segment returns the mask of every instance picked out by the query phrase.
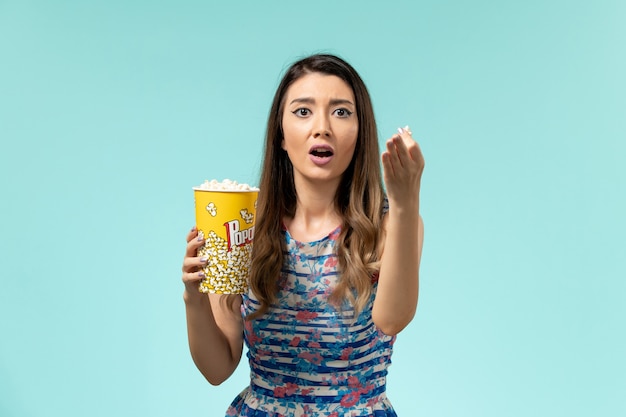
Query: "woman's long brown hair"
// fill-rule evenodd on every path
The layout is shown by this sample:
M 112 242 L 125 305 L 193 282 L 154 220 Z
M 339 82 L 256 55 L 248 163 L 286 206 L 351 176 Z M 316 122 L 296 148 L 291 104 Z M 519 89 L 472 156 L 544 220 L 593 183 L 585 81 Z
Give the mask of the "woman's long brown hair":
M 287 70 L 276 91 L 268 118 L 264 158 L 259 186 L 260 190 L 257 205 L 257 216 L 251 266 L 250 287 L 261 305 L 260 309 L 247 317 L 252 320 L 264 314 L 270 305 L 276 302 L 277 286 L 284 260 L 284 239 L 281 232 L 283 218 L 295 216 L 297 200 L 293 176 L 293 168 L 287 154 L 280 145 L 283 139 L 282 119 L 285 97 L 288 89 L 294 81 L 307 74 L 320 73 L 339 77 L 351 87 L 355 97 L 358 122 L 358 135 L 353 159 L 343 175 L 335 197 L 335 205 L 342 218 L 341 230 L 335 246 L 337 254 L 340 279 L 328 301 L 339 306 L 345 299 L 351 303 L 357 313 L 363 309 L 372 293 L 372 275 L 378 272 L 380 260 L 380 246 L 384 195 L 379 162 L 378 134 L 371 100 L 365 84 L 353 67 L 336 55 L 318 54 L 303 59 L 295 63 Z

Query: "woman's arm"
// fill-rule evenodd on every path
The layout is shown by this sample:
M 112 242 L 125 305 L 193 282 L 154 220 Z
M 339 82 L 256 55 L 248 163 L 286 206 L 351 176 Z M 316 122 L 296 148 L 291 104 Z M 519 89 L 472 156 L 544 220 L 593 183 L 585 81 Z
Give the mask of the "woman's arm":
M 389 211 L 384 221 L 384 245 L 377 291 L 372 313 L 373 321 L 380 330 L 389 335 L 395 335 L 407 326 L 414 316 L 417 307 L 419 288 L 419 268 L 422 249 L 424 230 L 423 222 L 419 213 L 419 197 L 421 178 L 424 167 L 424 159 L 418 144 L 412 139 L 408 129 L 402 129 L 401 133 L 394 135 L 387 143 L 387 149 L 382 156 L 384 178 L 389 200 Z
M 218 385 L 227 379 L 234 371 L 238 365 L 242 355 L 243 343 L 243 323 L 240 312 L 241 300 L 240 296 L 232 303 L 225 295 L 215 294 L 204 294 L 198 291 L 198 284 L 202 278 L 200 267 L 207 262 L 197 256 L 197 249 L 204 244 L 204 239 L 198 238 L 198 232 L 194 227 L 187 237 L 187 249 L 183 264 L 183 272 L 182 279 L 185 285 L 184 298 L 185 303 L 189 346 L 193 360 L 199 370 L 211 384 Z

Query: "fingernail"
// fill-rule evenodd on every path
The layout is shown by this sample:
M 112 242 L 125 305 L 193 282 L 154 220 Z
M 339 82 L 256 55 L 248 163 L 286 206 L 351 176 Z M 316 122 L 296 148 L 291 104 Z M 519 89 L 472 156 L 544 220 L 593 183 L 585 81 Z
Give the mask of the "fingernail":
M 204 272 L 200 271 L 201 272 L 197 272 L 199 273 L 197 274 L 199 278 L 205 278 L 205 276 Z
M 191 232 L 197 231 L 196 230 L 196 226 L 194 226 L 193 228 L 192 226 Z
M 403 132 L 403 129 L 402 128 L 398 128 L 399 135 L 400 134 L 404 133 Z
M 207 257 L 202 257 L 201 259 L 200 257 L 200 262 L 202 263 L 206 263 L 208 259 Z

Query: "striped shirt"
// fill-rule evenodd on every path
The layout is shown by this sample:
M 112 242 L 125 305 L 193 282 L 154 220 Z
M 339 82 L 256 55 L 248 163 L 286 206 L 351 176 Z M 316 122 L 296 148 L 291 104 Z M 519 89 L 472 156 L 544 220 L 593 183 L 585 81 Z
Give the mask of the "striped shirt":
M 371 312 L 377 284 L 373 281 L 373 294 L 363 311 L 355 318 L 353 310 L 346 302 L 341 310 L 329 304 L 328 299 L 338 281 L 337 262 L 334 246 L 341 228 L 337 228 L 327 236 L 314 242 L 299 242 L 292 238 L 287 230 L 283 231 L 286 246 L 277 302 L 260 319 L 244 320 L 244 336 L 251 373 L 251 384 L 234 400 L 227 412 L 226 416 L 284 417 L 373 416 L 396 416 L 385 392 L 387 369 L 391 362 L 392 349 L 395 337 L 387 336 L 377 329 L 372 320 Z M 260 308 L 257 300 L 250 291 L 243 299 L 242 313 L 244 317 Z

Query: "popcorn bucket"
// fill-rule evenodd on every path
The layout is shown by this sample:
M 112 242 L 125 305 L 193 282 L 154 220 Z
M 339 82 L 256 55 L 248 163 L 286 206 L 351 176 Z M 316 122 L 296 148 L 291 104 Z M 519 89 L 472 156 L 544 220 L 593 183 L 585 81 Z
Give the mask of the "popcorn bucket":
M 196 222 L 198 230 L 206 239 L 205 245 L 198 249 L 198 256 L 208 258 L 208 262 L 204 268 L 205 278 L 200 282 L 199 290 L 204 293 L 233 294 L 241 294 L 246 292 L 248 288 L 248 280 L 252 249 L 258 190 L 209 190 L 198 187 L 194 187 Z

